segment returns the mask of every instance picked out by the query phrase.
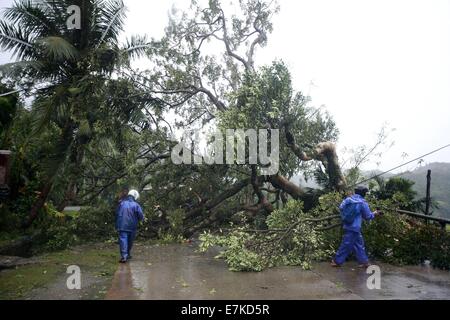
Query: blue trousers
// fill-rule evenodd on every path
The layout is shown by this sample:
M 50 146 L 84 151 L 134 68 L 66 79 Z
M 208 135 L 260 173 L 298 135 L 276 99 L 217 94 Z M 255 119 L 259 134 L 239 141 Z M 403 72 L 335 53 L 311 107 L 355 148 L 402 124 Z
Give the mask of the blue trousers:
M 344 263 L 347 258 L 354 250 L 358 263 L 363 264 L 368 263 L 368 259 L 365 248 L 363 236 L 362 236 L 361 232 L 357 232 L 345 230 L 342 242 L 336 254 L 334 261 L 339 265 Z
M 133 232 L 119 231 L 119 237 L 120 253 L 122 258 L 126 260 L 129 258 L 130 254 L 133 244 L 135 238 L 136 232 Z

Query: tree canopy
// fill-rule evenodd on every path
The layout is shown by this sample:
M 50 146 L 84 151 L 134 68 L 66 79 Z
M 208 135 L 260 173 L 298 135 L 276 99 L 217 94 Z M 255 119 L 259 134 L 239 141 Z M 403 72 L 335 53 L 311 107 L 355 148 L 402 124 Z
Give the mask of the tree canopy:
M 0 208 L 12 217 L 0 223 L 28 228 L 45 226 L 50 236 L 56 226 L 48 227 L 46 219 L 63 216 L 62 211 L 68 204 L 87 207 L 87 216 L 82 214 L 71 227 L 88 237 L 90 233 L 108 234 L 112 230 L 114 209 L 122 189 L 132 187 L 141 191 L 146 218 L 143 234 L 150 237 L 179 236 L 189 237 L 204 230 L 219 229 L 232 223 L 269 232 L 262 236 L 250 234 L 238 228 L 235 232 L 242 237 L 218 239 L 251 259 L 271 255 L 276 258 L 258 265 L 262 267 L 278 262 L 308 264 L 312 256 L 307 253 L 330 243 L 322 233 L 337 226 L 331 223 L 336 205 L 352 188 L 358 174 L 358 167 L 381 143 L 385 136 L 381 134 L 375 147 L 362 150 L 351 168 L 344 168 L 336 150 L 339 131 L 331 115 L 322 109 L 313 107 L 309 97 L 294 89 L 289 69 L 281 60 L 262 67 L 257 64 L 257 54 L 268 42 L 273 29 L 272 18 L 280 10 L 274 1 L 242 0 L 232 13 L 223 1 L 211 0 L 206 3 L 193 0 L 187 13 L 172 9 L 164 35 L 158 40 L 137 35 L 122 43 L 118 39 L 124 27 L 126 11 L 122 0 L 44 0 L 40 1 L 20 0 L 4 11 L 4 20 L 0 22 L 0 48 L 12 53 L 16 61 L 0 67 L 2 86 L 0 90 L 0 118 L 2 143 L 13 151 L 11 194 L 7 204 Z M 279 172 L 266 174 L 260 157 L 256 163 L 234 161 L 223 165 L 175 164 L 171 159 L 172 150 L 180 142 L 179 133 L 193 129 L 224 132 L 228 129 L 279 130 Z M 400 181 L 387 182 L 381 200 L 390 201 L 398 191 L 410 199 L 410 186 Z M 81 13 L 80 28 L 67 28 L 67 7 L 77 5 Z M 299 174 L 317 181 L 321 188 L 310 189 L 293 182 L 292 177 Z M 276 243 L 269 249 L 299 248 L 280 255 L 266 251 L 261 243 Z M 134 68 L 133 60 L 137 58 L 143 59 L 148 67 L 145 71 Z M 242 251 L 242 245 L 250 242 L 259 250 Z M 246 149 L 252 148 L 251 141 L 244 138 Z M 190 147 L 189 152 L 196 156 L 197 150 Z M 269 229 L 280 229 L 270 234 Z

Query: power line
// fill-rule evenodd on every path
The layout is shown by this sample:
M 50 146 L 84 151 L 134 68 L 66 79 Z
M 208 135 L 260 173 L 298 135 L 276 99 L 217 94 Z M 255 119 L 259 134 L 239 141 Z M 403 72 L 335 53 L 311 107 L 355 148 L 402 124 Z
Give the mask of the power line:
M 20 90 L 16 90 L 1 94 L 0 93 L 0 97 L 2 97 L 14 94 L 25 90 L 22 89 Z
M 351 188 L 364 183 L 391 172 L 406 165 L 419 160 L 430 155 L 440 151 L 446 148 L 450 147 L 450 144 L 444 146 L 434 150 L 426 154 L 421 156 L 402 164 L 391 169 L 376 175 L 372 177 L 361 181 L 355 184 L 350 187 Z

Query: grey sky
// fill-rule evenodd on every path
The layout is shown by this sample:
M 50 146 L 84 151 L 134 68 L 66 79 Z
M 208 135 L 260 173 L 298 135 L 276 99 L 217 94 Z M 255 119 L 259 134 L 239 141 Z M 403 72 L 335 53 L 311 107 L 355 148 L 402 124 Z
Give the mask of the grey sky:
M 278 0 L 282 10 L 274 19 L 274 32 L 269 38 L 269 45 L 257 52 L 257 64 L 266 64 L 275 59 L 284 59 L 292 72 L 295 89 L 311 94 L 313 106 L 325 105 L 336 121 L 340 132 L 339 148 L 350 148 L 365 144 L 369 145 L 374 142 L 378 131 L 386 123 L 397 130 L 390 135 L 396 145 L 383 155 L 380 168 L 386 169 L 450 143 L 450 0 L 295 0 Z M 146 33 L 150 36 L 160 37 L 167 22 L 167 12 L 174 3 L 179 7 L 187 7 L 188 0 L 161 1 L 123 0 L 128 8 L 125 36 Z M 427 162 L 450 162 L 450 148 L 424 159 Z M 12 0 L 0 0 L 0 7 L 9 6 Z M 0 63 L 7 62 L 9 56 L 1 53 Z M 376 168 L 376 162 L 367 163 L 364 168 Z M 403 159 L 402 153 L 407 153 L 410 157 Z

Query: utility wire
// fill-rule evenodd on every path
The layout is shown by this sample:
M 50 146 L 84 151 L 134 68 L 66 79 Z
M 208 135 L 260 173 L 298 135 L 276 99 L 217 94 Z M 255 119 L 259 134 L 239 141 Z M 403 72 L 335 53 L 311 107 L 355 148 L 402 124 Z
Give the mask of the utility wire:
M 21 90 L 16 90 L 1 94 L 0 93 L 0 97 L 2 97 L 14 94 L 19 92 L 24 91 L 23 89 Z
M 391 172 L 406 165 L 419 160 L 430 155 L 449 147 L 450 147 L 450 144 L 449 144 L 434 150 L 426 154 L 421 156 L 402 164 L 391 169 L 376 175 L 372 177 L 361 181 L 349 187 L 351 188 L 364 183 Z

